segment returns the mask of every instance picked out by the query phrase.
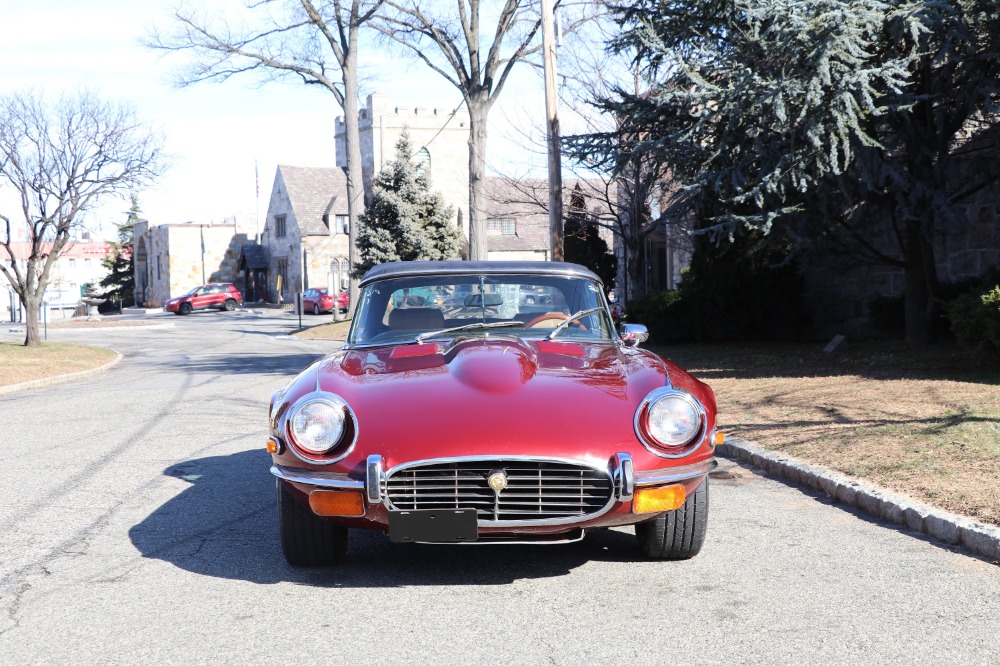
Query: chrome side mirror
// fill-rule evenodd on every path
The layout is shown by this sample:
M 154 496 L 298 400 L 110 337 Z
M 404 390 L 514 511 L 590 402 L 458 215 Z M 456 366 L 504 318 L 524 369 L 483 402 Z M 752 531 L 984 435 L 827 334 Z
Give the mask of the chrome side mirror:
M 624 323 L 620 325 L 619 333 L 620 337 L 626 346 L 631 347 L 636 347 L 647 340 L 649 336 L 646 326 L 639 324 Z

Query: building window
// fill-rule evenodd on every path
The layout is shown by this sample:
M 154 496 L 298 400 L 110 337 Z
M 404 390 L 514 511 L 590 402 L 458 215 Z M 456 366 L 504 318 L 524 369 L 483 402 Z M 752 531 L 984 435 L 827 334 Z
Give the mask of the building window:
M 336 215 L 336 231 L 345 235 L 349 234 L 349 226 L 350 228 L 349 217 L 346 215 Z
M 275 238 L 282 238 L 286 237 L 286 215 L 275 215 Z
M 488 220 L 488 235 L 516 235 L 516 227 L 514 219 L 506 218 L 502 218 L 498 219 L 492 219 Z
M 431 159 L 430 154 L 427 148 L 423 146 L 416 154 L 413 161 L 417 171 L 420 174 L 429 176 L 431 165 Z
M 71 270 L 75 270 L 76 264 L 76 260 L 72 258 L 70 258 L 69 260 L 68 258 L 69 267 Z
M 349 288 L 350 284 L 350 264 L 347 258 L 341 261 L 341 288 L 345 289 Z

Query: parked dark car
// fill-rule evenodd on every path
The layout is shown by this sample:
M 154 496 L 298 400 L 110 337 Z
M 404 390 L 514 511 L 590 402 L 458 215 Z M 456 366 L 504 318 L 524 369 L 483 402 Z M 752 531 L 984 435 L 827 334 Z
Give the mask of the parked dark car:
M 328 288 L 325 287 L 309 288 L 303 292 L 303 312 L 318 315 L 324 312 L 332 312 L 335 304 L 338 309 L 342 312 L 346 312 L 349 308 L 350 300 L 349 293 L 345 291 L 341 291 L 335 296 L 331 295 Z
M 233 311 L 239 305 L 243 304 L 243 297 L 237 288 L 231 283 L 213 283 L 196 287 L 181 296 L 168 299 L 164 304 L 164 310 L 180 315 L 186 315 L 195 310 L 212 308 L 224 311 Z
M 374 267 L 363 277 L 357 311 L 343 349 L 315 362 L 273 394 L 269 411 L 271 471 L 278 479 L 279 531 L 286 561 L 295 566 L 332 565 L 344 557 L 349 528 L 386 532 L 391 541 L 437 543 L 555 543 L 581 540 L 588 530 L 633 526 L 641 555 L 656 559 L 688 559 L 700 551 L 707 531 L 709 475 L 722 434 L 716 431 L 716 402 L 712 389 L 671 362 L 637 346 L 648 337 L 644 326 L 628 323 L 615 330 L 598 276 L 582 266 L 557 262 L 491 262 L 456 261 L 387 263 Z

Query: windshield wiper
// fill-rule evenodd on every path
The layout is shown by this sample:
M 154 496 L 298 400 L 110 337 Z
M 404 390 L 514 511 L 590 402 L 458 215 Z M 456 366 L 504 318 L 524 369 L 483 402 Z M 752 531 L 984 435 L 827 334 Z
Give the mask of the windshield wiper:
M 506 322 L 497 322 L 489 323 L 479 322 L 433 331 L 429 331 L 416 336 L 416 342 L 420 343 L 429 338 L 448 333 L 466 330 L 485 329 L 504 327 L 516 327 L 523 326 L 523 323 L 518 321 L 510 321 Z
M 586 309 L 573 314 L 553 328 L 551 332 L 546 336 L 545 340 L 550 340 L 554 338 L 558 332 L 566 328 L 572 323 L 585 316 L 599 311 L 603 309 L 602 307 L 596 307 L 594 308 Z

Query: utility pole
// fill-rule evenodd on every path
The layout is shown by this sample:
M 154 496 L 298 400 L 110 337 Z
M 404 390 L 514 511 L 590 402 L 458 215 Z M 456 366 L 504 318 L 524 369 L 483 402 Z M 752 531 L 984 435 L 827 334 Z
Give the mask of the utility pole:
M 560 137 L 556 84 L 556 63 L 554 17 L 554 0 L 541 0 L 543 53 L 548 149 L 548 172 L 550 239 L 551 261 L 563 261 L 564 255 L 562 189 Z

